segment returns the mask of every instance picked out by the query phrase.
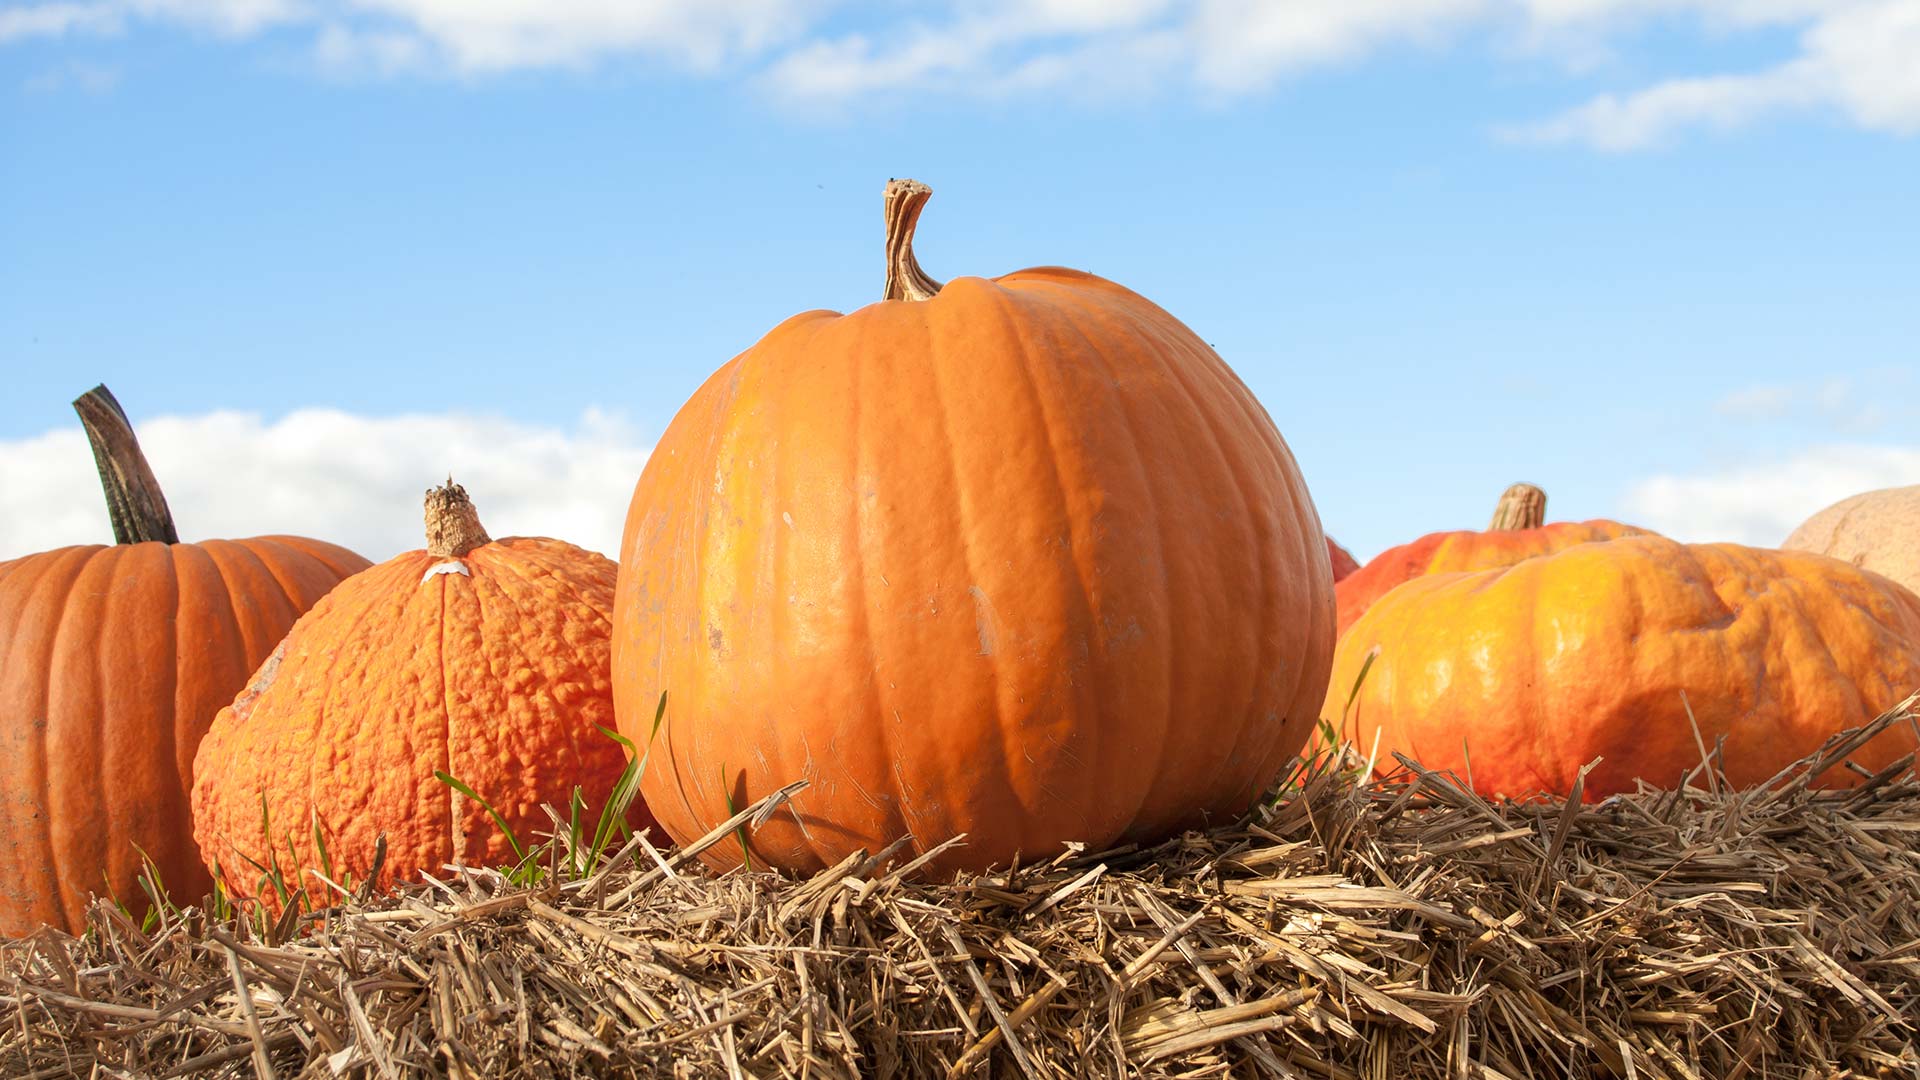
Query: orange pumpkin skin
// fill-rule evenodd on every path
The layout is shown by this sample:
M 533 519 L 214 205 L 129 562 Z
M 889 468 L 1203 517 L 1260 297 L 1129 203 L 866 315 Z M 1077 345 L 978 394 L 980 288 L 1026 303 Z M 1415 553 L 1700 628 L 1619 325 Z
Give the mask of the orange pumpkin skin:
M 1334 580 L 1336 584 L 1360 569 L 1360 565 L 1349 551 L 1328 536 L 1327 545 Z
M 1215 353 L 1173 317 L 1128 289 L 1086 273 L 1052 267 L 950 282 L 928 300 L 885 300 L 844 315 L 819 310 L 791 317 L 719 370 L 679 412 L 653 451 L 629 506 L 615 614 L 614 689 L 624 734 L 644 743 L 662 689 L 670 700 L 641 788 L 661 825 L 683 844 L 774 789 L 804 778 L 810 786 L 750 836 L 754 864 L 804 872 L 911 835 L 917 851 L 967 833 L 935 866 L 972 869 L 1058 853 L 1062 843 L 1144 840 L 1242 812 L 1306 741 L 1324 691 L 1333 637 L 1332 581 L 1323 531 L 1291 453 L 1258 403 Z M 728 841 L 702 856 L 720 869 L 740 863 L 740 845 Z
M 245 858 L 265 863 L 261 801 L 264 794 L 283 868 L 290 842 L 305 867 L 322 867 L 311 837 L 316 814 L 325 833 L 331 866 L 362 881 L 373 864 L 377 839 L 384 832 L 388 851 L 380 886 L 429 874 L 456 860 L 489 866 L 512 862 L 512 847 L 480 805 L 463 797 L 433 776 L 439 769 L 466 783 L 499 811 L 523 842 L 552 829 L 541 803 L 565 813 L 578 784 L 595 820 L 626 762 L 620 746 L 594 726 L 613 727 L 608 632 L 616 569 L 611 561 L 558 540 L 507 538 L 484 543 L 456 559 L 413 550 L 346 580 L 294 627 L 277 653 L 218 717 L 200 748 L 193 794 L 194 834 L 210 867 L 217 861 L 236 895 L 258 895 L 258 873 Z M 307 892 L 318 903 L 338 899 L 309 876 Z M 453 562 L 467 571 L 429 573 Z M 643 811 L 628 819 L 646 825 Z
M 1737 786 L 1760 784 L 1846 728 L 1864 724 L 1920 686 L 1920 598 L 1886 578 L 1822 556 L 1721 544 L 1686 545 L 1649 534 L 1574 547 L 1500 569 L 1419 577 L 1383 596 L 1341 639 L 1325 712 L 1368 752 L 1378 734 L 1382 761 L 1397 749 L 1430 768 L 1454 770 L 1487 796 L 1567 795 L 1581 765 L 1603 758 L 1584 784 L 1588 799 L 1633 790 L 1636 777 L 1667 789 L 1701 761 L 1688 705 L 1709 751 L 1722 738 L 1726 775 Z M 1890 729 L 1852 757 L 1860 765 L 1877 770 L 1915 748 L 1914 732 L 1904 725 Z M 1341 714 L 1368 652 L 1379 651 L 1350 709 Z M 1855 777 L 1836 766 L 1821 781 L 1843 787 Z
M 1424 575 L 1502 567 L 1579 544 L 1641 534 L 1644 530 L 1607 520 L 1540 524 L 1537 520 L 1517 528 L 1495 528 L 1484 531 L 1461 530 L 1430 533 L 1410 543 L 1388 549 L 1351 574 L 1338 580 L 1336 591 L 1339 633 L 1344 635 L 1370 606 L 1399 584 Z M 1538 507 L 1544 511 L 1544 495 Z
M 0 934 L 19 937 L 47 924 L 76 934 L 83 926 L 89 895 L 113 895 L 140 911 L 141 849 L 149 855 L 175 901 L 195 903 L 212 888 L 191 837 L 188 797 L 194 754 L 211 721 L 298 618 L 342 579 L 369 564 L 345 548 L 296 536 L 196 542 L 71 546 L 0 563 L 0 835 Z

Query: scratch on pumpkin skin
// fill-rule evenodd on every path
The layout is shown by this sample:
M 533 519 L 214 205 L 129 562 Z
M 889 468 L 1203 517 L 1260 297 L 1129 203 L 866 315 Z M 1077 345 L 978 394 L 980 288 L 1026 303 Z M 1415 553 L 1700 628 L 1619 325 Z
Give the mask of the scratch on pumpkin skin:
M 993 624 L 995 617 L 993 606 L 981 588 L 976 585 L 970 587 L 968 591 L 974 602 L 976 617 L 976 625 L 979 642 L 979 656 L 994 656 L 995 642 L 995 634 Z

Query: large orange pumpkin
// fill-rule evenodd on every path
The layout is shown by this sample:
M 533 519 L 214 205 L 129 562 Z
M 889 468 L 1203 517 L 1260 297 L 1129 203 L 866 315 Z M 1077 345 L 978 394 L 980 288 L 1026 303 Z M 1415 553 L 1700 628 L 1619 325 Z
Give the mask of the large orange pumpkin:
M 111 895 L 144 912 L 142 850 L 176 901 L 195 902 L 212 887 L 192 841 L 187 801 L 194 754 L 208 725 L 299 616 L 344 577 L 368 565 L 360 556 L 333 544 L 290 535 L 180 543 L 167 505 L 120 406 L 103 386 L 74 402 L 94 450 L 109 504 L 116 544 L 66 547 L 0 563 L 0 934 L 17 937 L 44 925 L 78 932 L 91 894 Z
M 1504 568 L 1425 576 L 1401 585 L 1375 604 L 1341 639 L 1325 711 L 1367 752 L 1378 734 L 1382 761 L 1395 749 L 1431 768 L 1451 769 L 1488 795 L 1567 794 L 1580 767 L 1600 757 L 1584 788 L 1590 798 L 1632 790 L 1636 778 L 1670 788 L 1721 740 L 1727 778 L 1740 786 L 1763 782 L 1840 730 L 1866 723 L 1920 686 L 1920 597 L 1884 577 L 1823 556 L 1722 544 L 1685 545 L 1650 534 L 1576 546 Z M 1915 748 L 1914 731 L 1901 725 L 1876 738 L 1853 759 L 1876 770 Z M 1372 653 L 1376 654 L 1349 709 L 1347 698 Z M 1824 782 L 1842 786 L 1852 775 L 1836 766 Z
M 641 787 L 664 828 L 685 843 L 742 806 L 798 779 L 812 785 L 751 836 L 754 862 L 801 872 L 909 835 L 919 849 L 967 834 L 937 865 L 970 868 L 1056 854 L 1064 841 L 1146 840 L 1243 811 L 1306 740 L 1324 690 L 1333 636 L 1332 582 L 1323 531 L 1291 453 L 1258 402 L 1213 351 L 1171 315 L 1129 290 L 1087 273 L 1051 267 L 934 283 L 912 257 L 911 234 L 928 189 L 909 180 L 887 186 L 887 298 L 846 315 L 817 310 L 792 317 L 716 372 L 671 421 L 638 482 L 626 524 L 613 640 L 616 700 L 625 733 L 645 739 L 663 689 L 670 705 Z M 710 848 L 712 865 L 737 864 L 739 844 Z
M 1545 524 L 1546 493 L 1532 484 L 1521 483 L 1510 486 L 1500 499 L 1488 529 L 1434 532 L 1383 552 L 1355 572 L 1337 581 L 1338 631 L 1343 634 L 1376 601 L 1399 584 L 1422 575 L 1499 567 L 1582 543 L 1638 534 L 1644 530 L 1607 520 Z
M 327 888 L 297 871 L 324 864 L 312 838 L 316 819 L 326 838 L 326 858 L 340 875 L 367 876 L 383 833 L 387 851 L 381 883 L 415 879 L 456 860 L 487 866 L 512 860 L 510 844 L 482 807 L 433 775 L 449 773 L 491 804 L 522 840 L 552 829 L 543 802 L 565 813 L 576 785 L 596 814 L 604 805 L 627 760 L 619 745 L 595 726 L 613 726 L 608 632 L 617 567 L 604 557 L 552 538 L 488 538 L 463 488 L 450 484 L 426 494 L 427 545 L 352 576 L 300 621 L 229 707 L 221 710 L 199 751 L 193 795 L 194 832 L 209 866 L 218 864 L 236 895 L 256 895 L 260 876 L 253 864 L 269 865 L 263 833 L 263 799 L 283 872 L 302 881 L 315 901 L 328 899 Z

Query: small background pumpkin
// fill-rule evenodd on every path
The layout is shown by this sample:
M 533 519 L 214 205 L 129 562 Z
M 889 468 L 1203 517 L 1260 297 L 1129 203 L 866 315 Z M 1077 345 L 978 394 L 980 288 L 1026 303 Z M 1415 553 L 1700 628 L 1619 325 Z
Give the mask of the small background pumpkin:
M 1920 597 L 1885 578 L 1823 556 L 1722 544 L 1685 545 L 1651 534 L 1575 546 L 1504 568 L 1423 576 L 1393 589 L 1356 622 L 1340 642 L 1325 712 L 1367 753 L 1380 737 L 1380 759 L 1392 767 L 1391 750 L 1404 753 L 1430 768 L 1453 770 L 1487 795 L 1568 794 L 1581 765 L 1602 758 L 1584 785 L 1589 799 L 1632 790 L 1636 779 L 1671 788 L 1723 739 L 1726 775 L 1740 786 L 1761 783 L 1842 729 L 1864 724 L 1920 687 Z M 1852 759 L 1877 770 L 1916 748 L 1911 726 L 1887 730 Z M 1839 787 L 1858 779 L 1838 765 L 1822 779 Z M 1347 698 L 1366 668 L 1350 709 Z
M 21 936 L 45 924 L 78 933 L 90 894 L 115 895 L 138 914 L 148 907 L 139 879 L 144 850 L 175 901 L 195 903 L 212 887 L 191 837 L 188 797 L 193 757 L 208 726 L 299 616 L 343 578 L 369 565 L 365 559 L 337 545 L 293 535 L 181 543 L 165 498 L 116 399 L 102 385 L 75 401 L 99 467 L 116 543 L 67 547 L 0 563 L 0 873 L 0 935 Z
M 1789 535 L 1782 547 L 1814 552 L 1843 560 L 1881 574 L 1915 590 L 1920 590 L 1920 485 L 1878 489 L 1854 495 L 1816 513 Z
M 1334 579 L 1336 583 L 1351 575 L 1360 568 L 1360 564 L 1348 550 L 1328 536 L 1327 545 Z
M 921 850 L 966 833 L 938 867 L 978 867 L 1057 854 L 1063 841 L 1145 840 L 1243 811 L 1306 740 L 1323 694 L 1332 641 L 1332 585 L 1326 540 L 1296 463 L 1264 410 L 1218 356 L 1174 317 L 1131 291 L 1085 272 L 1049 267 L 935 283 L 914 260 L 910 240 L 928 189 L 905 180 L 887 187 L 887 298 L 846 315 L 818 310 L 791 317 L 718 371 L 675 416 L 640 476 L 627 519 L 615 620 L 614 667 L 620 722 L 631 739 L 645 738 L 662 689 L 671 699 L 642 784 L 650 807 L 674 838 L 687 843 L 749 802 L 801 778 L 812 785 L 750 837 L 755 863 L 803 872 L 911 835 Z M 739 864 L 739 845 L 718 844 L 704 857 L 720 867 Z
M 513 850 L 484 809 L 435 777 L 435 769 L 453 775 L 494 806 L 523 842 L 552 827 L 540 804 L 549 803 L 565 815 L 576 784 L 597 815 L 626 764 L 625 753 L 599 727 L 613 728 L 608 631 L 617 567 L 602 556 L 550 538 L 488 538 L 463 488 L 451 483 L 426 495 L 427 548 L 400 555 L 350 578 L 297 624 L 244 690 L 219 715 L 201 746 L 193 795 L 194 832 L 210 868 L 217 862 L 237 896 L 259 894 L 257 863 L 267 864 L 263 809 L 291 885 L 300 868 L 323 866 L 312 837 L 318 821 L 335 874 L 364 878 L 373 867 L 378 837 L 386 836 L 383 883 L 435 873 L 455 859 L 485 866 L 512 862 Z M 305 877 L 309 897 L 328 900 L 324 886 Z M 637 804 L 629 818 L 636 827 L 648 822 Z
M 1503 492 L 1486 531 L 1463 530 L 1435 532 L 1385 551 L 1337 583 L 1338 631 L 1343 634 L 1374 602 L 1401 583 L 1423 575 L 1506 566 L 1531 557 L 1557 551 L 1576 544 L 1637 534 L 1644 530 L 1607 520 L 1545 524 L 1546 493 L 1534 484 L 1516 483 Z

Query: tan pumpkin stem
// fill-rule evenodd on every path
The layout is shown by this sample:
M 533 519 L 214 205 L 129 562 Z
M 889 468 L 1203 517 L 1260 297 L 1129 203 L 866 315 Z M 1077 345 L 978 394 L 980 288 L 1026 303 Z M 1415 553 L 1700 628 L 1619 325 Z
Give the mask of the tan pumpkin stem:
M 909 179 L 890 179 L 884 190 L 887 271 L 883 299 L 921 301 L 930 299 L 940 291 L 942 283 L 932 278 L 919 265 L 911 246 L 918 219 L 931 193 L 930 187 L 918 181 Z
M 428 490 L 425 497 L 425 529 L 428 555 L 445 558 L 462 558 L 475 549 L 492 541 L 479 521 L 476 509 L 462 486 L 454 484 L 450 477 L 446 485 Z
M 1544 490 L 1532 484 L 1522 482 L 1511 485 L 1502 495 L 1492 517 L 1489 531 L 1512 531 L 1537 528 L 1544 524 L 1547 498 Z
M 180 542 L 166 499 L 138 443 L 127 415 L 108 389 L 100 384 L 72 402 L 89 439 L 106 499 L 116 544 L 131 544 L 152 541 L 175 544 Z

